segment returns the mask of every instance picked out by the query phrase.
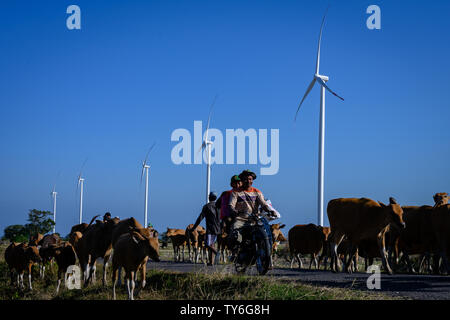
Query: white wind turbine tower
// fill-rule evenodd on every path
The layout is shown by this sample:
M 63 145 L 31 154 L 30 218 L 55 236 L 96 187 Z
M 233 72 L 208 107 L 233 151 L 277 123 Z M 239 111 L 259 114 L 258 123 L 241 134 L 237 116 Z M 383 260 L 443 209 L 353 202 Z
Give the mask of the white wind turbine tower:
M 218 95 L 216 95 L 214 99 L 210 108 L 209 116 L 208 117 L 207 128 L 205 134 L 205 138 L 199 150 L 199 152 L 204 148 L 206 148 L 207 164 L 207 172 L 206 177 L 207 175 L 206 188 L 206 202 L 207 204 L 209 202 L 210 184 L 211 160 L 211 146 L 213 143 L 209 140 L 208 139 L 208 133 L 212 111 Z M 202 161 L 203 163 L 203 158 Z
M 144 227 L 147 228 L 148 214 L 147 215 L 148 209 L 148 171 L 150 167 L 147 163 L 148 157 L 151 151 L 155 145 L 155 143 L 153 143 L 146 155 L 145 159 L 142 164 L 141 182 L 142 184 L 142 178 L 145 171 L 145 178 L 146 182 L 145 187 L 145 196 L 144 215 Z
M 56 200 L 57 192 L 55 191 L 56 187 L 56 181 L 53 186 L 52 192 L 50 194 L 53 200 L 53 220 L 54 222 L 53 233 L 55 233 L 56 227 Z M 56 179 L 58 179 L 60 172 L 58 172 Z
M 53 233 L 55 233 L 56 227 L 56 200 L 57 192 L 55 191 L 55 187 L 54 185 L 53 190 L 50 195 L 52 196 L 53 202 L 53 220 L 54 222 Z
M 83 201 L 83 194 L 84 178 L 82 178 L 82 170 L 87 160 L 88 159 L 86 159 L 83 164 L 79 174 L 78 177 L 78 181 L 77 188 L 80 187 L 80 198 L 79 217 L 79 222 L 81 225 L 82 221 L 82 217 Z
M 313 79 L 309 85 L 299 105 L 296 113 L 295 118 L 296 119 L 298 112 L 302 104 L 306 97 L 312 89 L 315 83 L 318 82 L 321 87 L 320 94 L 320 111 L 319 134 L 319 161 L 318 184 L 318 224 L 323 226 L 323 215 L 324 205 L 323 201 L 324 197 L 324 148 L 325 126 L 325 89 L 327 90 L 340 99 L 344 101 L 344 99 L 331 90 L 325 83 L 325 82 L 329 80 L 329 77 L 319 74 L 320 54 L 320 47 L 323 27 L 328 8 L 327 9 L 323 17 L 319 36 L 318 47 L 315 73 Z

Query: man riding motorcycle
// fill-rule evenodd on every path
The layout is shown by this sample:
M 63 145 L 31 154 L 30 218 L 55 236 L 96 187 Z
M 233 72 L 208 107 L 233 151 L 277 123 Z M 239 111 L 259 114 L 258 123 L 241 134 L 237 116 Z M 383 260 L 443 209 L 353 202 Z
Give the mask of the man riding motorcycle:
M 269 212 L 269 216 L 277 216 L 273 208 L 272 208 L 267 204 L 261 191 L 251 186 L 257 175 L 249 170 L 244 170 L 239 176 L 242 182 L 242 188 L 237 191 L 233 191 L 230 198 L 229 207 L 230 214 L 234 221 L 228 241 L 232 252 L 231 261 L 235 259 L 237 252 L 242 241 L 242 235 L 241 231 L 244 226 L 248 225 L 250 213 L 258 214 L 260 205 L 264 211 Z

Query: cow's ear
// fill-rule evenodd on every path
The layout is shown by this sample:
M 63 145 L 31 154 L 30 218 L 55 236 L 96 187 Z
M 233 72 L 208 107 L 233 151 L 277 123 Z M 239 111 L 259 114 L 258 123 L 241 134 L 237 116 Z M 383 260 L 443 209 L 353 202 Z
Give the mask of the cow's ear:
M 381 206 L 382 207 L 387 207 L 383 202 L 379 201 L 378 202 Z
M 287 225 L 283 224 L 281 225 L 280 225 L 279 229 L 280 227 L 280 229 L 285 227 Z
M 389 202 L 392 206 L 392 204 L 397 204 L 396 200 L 394 199 L 396 198 L 391 197 L 389 198 Z

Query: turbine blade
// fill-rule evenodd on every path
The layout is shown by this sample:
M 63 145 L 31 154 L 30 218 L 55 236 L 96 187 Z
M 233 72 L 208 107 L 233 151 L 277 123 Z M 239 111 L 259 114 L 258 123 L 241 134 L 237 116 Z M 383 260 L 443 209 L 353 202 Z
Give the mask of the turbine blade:
M 330 5 L 328 5 L 328 6 L 323 17 L 320 30 L 318 43 L 318 47 L 316 63 L 316 74 L 319 74 L 320 56 L 320 49 L 322 33 L 325 19 L 326 15 L 327 15 L 328 9 Z
M 299 105 L 295 115 L 294 121 L 295 121 L 298 113 L 302 104 L 306 97 L 312 89 L 315 83 L 316 79 L 317 78 L 313 78 L 313 79 L 307 89 Z
M 211 117 L 213 109 L 213 108 L 218 97 L 218 94 L 216 94 L 211 105 L 209 115 L 208 114 L 208 119 L 206 131 L 206 135 L 205 139 L 208 140 L 208 132 L 210 124 Z
M 203 150 L 206 146 L 206 144 L 204 140 L 201 146 L 197 152 L 197 155 L 201 150 L 202 152 L 202 148 Z
M 80 175 L 78 176 L 81 176 L 82 172 L 83 169 L 88 159 L 89 158 L 86 158 L 82 165 L 81 169 L 80 170 Z
M 341 97 L 331 90 L 325 83 L 321 78 L 318 77 L 316 78 L 320 85 L 324 86 L 328 91 L 334 95 L 342 100 L 343 100 L 345 99 Z
M 156 143 L 155 141 L 149 149 L 146 155 L 145 159 L 143 163 L 144 163 L 144 165 L 147 163 L 148 157 L 150 153 L 154 147 Z
M 144 173 L 145 167 L 144 169 L 144 165 L 142 168 L 140 180 L 140 185 L 142 185 L 142 181 Z

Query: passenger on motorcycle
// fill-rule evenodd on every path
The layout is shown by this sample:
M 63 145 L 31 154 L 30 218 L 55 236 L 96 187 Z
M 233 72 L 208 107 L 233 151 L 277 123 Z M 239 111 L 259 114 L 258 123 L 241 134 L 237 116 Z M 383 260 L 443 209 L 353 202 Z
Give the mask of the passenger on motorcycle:
M 231 260 L 233 261 L 242 242 L 242 235 L 241 231 L 243 227 L 247 225 L 250 213 L 258 214 L 260 205 L 263 210 L 267 212 L 271 215 L 275 214 L 274 210 L 267 204 L 261 191 L 251 186 L 257 175 L 249 170 L 244 170 L 239 176 L 242 182 L 242 188 L 237 191 L 233 191 L 230 198 L 229 207 L 230 214 L 234 221 L 228 241 L 232 252 Z

